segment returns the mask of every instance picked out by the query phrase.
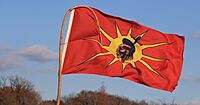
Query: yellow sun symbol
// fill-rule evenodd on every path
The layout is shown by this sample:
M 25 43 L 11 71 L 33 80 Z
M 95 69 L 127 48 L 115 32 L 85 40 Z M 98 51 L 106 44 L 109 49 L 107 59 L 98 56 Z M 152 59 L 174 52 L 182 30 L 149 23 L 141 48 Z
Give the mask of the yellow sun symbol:
M 135 38 L 134 38 L 131 36 L 132 32 L 132 25 L 128 31 L 127 35 L 122 35 L 118 26 L 116 22 L 115 25 L 116 23 L 117 38 L 113 38 L 101 28 L 100 27 L 100 31 L 110 42 L 111 43 L 107 46 L 101 44 L 98 40 L 92 39 L 85 39 L 88 40 L 93 41 L 97 43 L 103 48 L 107 50 L 109 52 L 102 52 L 98 53 L 94 56 L 85 61 L 86 62 L 87 62 L 99 56 L 103 56 L 112 54 L 114 57 L 114 59 L 106 66 L 109 66 L 115 63 L 116 62 L 120 61 L 122 65 L 122 72 L 124 71 L 127 65 L 131 64 L 133 66 L 131 67 L 137 68 L 135 64 L 136 62 L 140 62 L 141 63 L 145 66 L 152 72 L 160 76 L 161 75 L 148 64 L 148 63 L 141 59 L 144 58 L 155 61 L 163 61 L 166 59 L 161 59 L 148 56 L 143 54 L 143 50 L 147 48 L 151 48 L 167 44 L 166 42 L 154 44 L 148 45 L 142 45 L 137 42 L 138 41 L 147 33 L 147 31 L 139 35 Z M 134 52 L 128 59 L 122 60 L 124 59 L 117 54 L 117 50 L 119 49 L 119 46 L 123 44 L 123 39 L 125 39 L 131 41 L 134 46 L 133 45 L 134 51 Z M 121 51 L 125 51 L 125 49 L 121 49 Z M 125 54 L 127 54 L 126 52 Z

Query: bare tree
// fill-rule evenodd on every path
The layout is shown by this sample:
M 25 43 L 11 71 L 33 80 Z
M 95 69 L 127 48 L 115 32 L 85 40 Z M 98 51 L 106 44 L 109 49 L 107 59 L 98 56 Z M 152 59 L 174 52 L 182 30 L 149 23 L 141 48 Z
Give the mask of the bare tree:
M 6 86 L 7 78 L 3 76 L 1 76 L 0 79 L 0 88 L 2 88 Z
M 40 101 L 41 103 L 41 98 L 40 94 L 36 91 L 33 84 L 29 81 L 21 77 L 15 76 L 14 76 L 7 79 L 1 79 L 1 82 L 3 82 L 3 84 L 1 88 L 0 89 L 0 105 L 39 105 Z M 8 80 L 8 82 L 6 85 L 6 81 L 3 80 Z

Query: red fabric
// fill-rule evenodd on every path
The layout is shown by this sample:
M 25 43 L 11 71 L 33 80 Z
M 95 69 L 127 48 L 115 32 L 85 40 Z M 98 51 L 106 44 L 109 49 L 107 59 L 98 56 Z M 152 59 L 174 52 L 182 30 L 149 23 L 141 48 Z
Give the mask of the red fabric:
M 113 38 L 117 38 L 115 22 L 117 23 L 122 34 L 123 35 L 127 35 L 128 30 L 132 25 L 132 37 L 136 38 L 140 34 L 148 30 L 148 31 L 142 38 L 139 42 L 141 45 L 145 45 L 166 42 L 169 44 L 150 48 L 144 49 L 142 54 L 157 58 L 166 58 L 167 60 L 161 62 L 159 61 L 154 61 L 144 58 L 141 59 L 149 64 L 152 68 L 158 72 L 162 76 L 159 76 L 152 72 L 145 66 L 141 62 L 137 61 L 136 63 L 136 69 L 129 64 L 122 73 L 122 65 L 120 61 L 118 61 L 110 66 L 106 67 L 115 57 L 112 55 L 99 56 L 87 62 L 81 63 L 92 57 L 98 53 L 103 52 L 107 52 L 107 50 L 103 49 L 99 44 L 93 41 L 83 40 L 83 38 L 92 39 L 97 39 L 100 43 L 100 36 L 98 27 L 95 21 L 96 21 L 93 13 L 89 9 L 83 8 L 76 8 L 75 11 L 70 35 L 62 71 L 62 74 L 94 74 L 113 77 L 118 77 L 126 79 L 142 84 L 155 88 L 172 92 L 177 85 L 180 75 L 182 68 L 183 60 L 184 40 L 184 36 L 179 36 L 175 34 L 165 34 L 161 32 L 155 30 L 139 24 L 133 21 L 126 20 L 119 17 L 112 16 L 104 13 L 98 10 L 93 8 L 93 9 L 97 16 L 101 27 L 106 32 Z M 109 45 L 110 43 L 102 34 L 102 45 Z

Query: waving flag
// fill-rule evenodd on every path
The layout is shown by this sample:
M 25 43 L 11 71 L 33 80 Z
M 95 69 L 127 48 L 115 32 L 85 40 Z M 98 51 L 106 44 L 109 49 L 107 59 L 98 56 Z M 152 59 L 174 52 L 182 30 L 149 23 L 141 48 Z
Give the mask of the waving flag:
M 147 27 L 137 23 L 137 22 L 128 20 L 118 17 L 109 15 L 102 12 L 98 10 L 93 8 L 78 7 L 74 8 L 71 27 L 69 31 L 69 37 L 68 44 L 69 45 L 65 46 L 63 59 L 62 74 L 94 74 L 113 77 L 117 77 L 126 79 L 155 88 L 172 92 L 177 85 L 180 75 L 182 68 L 183 60 L 184 40 L 184 36 L 179 36 L 175 34 L 165 34 L 161 32 Z

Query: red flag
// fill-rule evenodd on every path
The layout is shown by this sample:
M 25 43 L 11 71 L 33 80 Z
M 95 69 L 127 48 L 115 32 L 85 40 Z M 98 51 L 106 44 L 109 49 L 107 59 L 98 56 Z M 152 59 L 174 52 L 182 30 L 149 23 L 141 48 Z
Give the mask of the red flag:
M 65 52 L 62 70 L 62 74 L 94 74 L 113 77 L 118 77 L 126 79 L 155 88 L 172 92 L 177 85 L 180 75 L 182 68 L 183 60 L 184 40 L 184 36 L 179 36 L 175 34 L 166 34 L 139 24 L 134 21 L 127 20 L 119 17 L 109 15 L 102 12 L 96 9 L 92 8 L 78 7 L 80 8 L 75 8 L 74 13 L 67 49 Z

